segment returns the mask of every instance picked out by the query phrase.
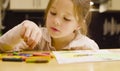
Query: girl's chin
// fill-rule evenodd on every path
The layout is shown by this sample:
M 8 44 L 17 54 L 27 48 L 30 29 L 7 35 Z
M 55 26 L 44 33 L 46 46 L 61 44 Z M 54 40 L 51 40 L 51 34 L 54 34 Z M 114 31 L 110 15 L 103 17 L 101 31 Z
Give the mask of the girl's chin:
M 60 35 L 56 34 L 51 34 L 49 35 L 53 38 L 60 38 L 63 37 L 59 34 Z
M 59 32 L 55 32 L 51 31 L 49 32 L 52 37 L 59 37 L 60 35 L 60 33 Z
M 52 38 L 60 38 L 60 36 L 55 35 L 51 35 Z

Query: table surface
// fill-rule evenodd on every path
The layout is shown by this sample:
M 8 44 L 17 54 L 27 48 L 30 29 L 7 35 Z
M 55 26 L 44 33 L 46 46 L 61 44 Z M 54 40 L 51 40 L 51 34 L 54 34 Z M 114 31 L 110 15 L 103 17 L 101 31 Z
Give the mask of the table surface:
M 0 61 L 0 71 L 120 71 L 120 61 L 108 61 L 92 62 L 82 62 L 84 63 L 80 62 L 78 63 L 62 64 L 58 64 L 55 58 L 54 58 L 52 59 L 51 59 L 49 63 L 33 63 L 17 62 L 4 62 Z M 110 51 L 120 52 L 120 49 L 113 49 Z

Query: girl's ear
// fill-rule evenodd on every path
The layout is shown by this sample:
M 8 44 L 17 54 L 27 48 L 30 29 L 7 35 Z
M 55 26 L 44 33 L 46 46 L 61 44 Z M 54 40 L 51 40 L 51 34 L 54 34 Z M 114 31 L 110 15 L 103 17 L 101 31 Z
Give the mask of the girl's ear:
M 78 25 L 76 29 L 76 30 L 80 30 L 81 28 L 81 27 L 78 22 Z M 86 22 L 86 20 L 83 20 L 81 23 L 85 24 Z
M 80 26 L 78 26 L 77 29 L 78 31 L 80 28 Z
M 81 24 L 80 26 L 81 23 L 84 24 L 86 23 L 86 20 L 84 19 L 79 23 L 78 21 L 78 25 L 76 29 L 76 30 L 80 30 L 81 28 Z
M 80 30 L 80 26 L 77 26 L 75 30 L 78 31 L 76 30 Z
M 78 23 L 76 30 L 79 30 L 81 28 L 79 24 Z

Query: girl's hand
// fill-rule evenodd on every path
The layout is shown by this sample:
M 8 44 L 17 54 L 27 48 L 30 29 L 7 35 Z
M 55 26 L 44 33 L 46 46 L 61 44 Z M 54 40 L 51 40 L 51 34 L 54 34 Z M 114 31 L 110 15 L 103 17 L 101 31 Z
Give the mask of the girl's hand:
M 27 20 L 26 20 L 22 22 L 22 27 L 21 36 L 29 47 L 31 48 L 29 49 L 32 49 L 36 46 L 40 39 L 42 34 L 40 29 L 34 22 Z

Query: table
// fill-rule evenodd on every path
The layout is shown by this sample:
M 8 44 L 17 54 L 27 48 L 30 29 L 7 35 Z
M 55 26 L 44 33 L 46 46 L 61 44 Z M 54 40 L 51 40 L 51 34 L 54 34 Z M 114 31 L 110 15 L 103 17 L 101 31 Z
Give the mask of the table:
M 78 63 L 64 64 L 58 64 L 55 58 L 54 58 L 48 63 L 40 63 L 42 64 L 38 63 L 39 64 L 33 63 L 18 62 L 4 62 L 0 61 L 0 71 L 120 71 L 120 61 L 110 61 L 96 62 L 88 62 Z M 113 49 L 109 51 L 120 52 L 120 49 Z

